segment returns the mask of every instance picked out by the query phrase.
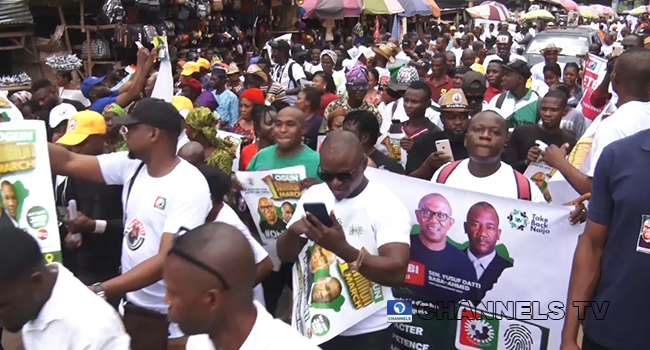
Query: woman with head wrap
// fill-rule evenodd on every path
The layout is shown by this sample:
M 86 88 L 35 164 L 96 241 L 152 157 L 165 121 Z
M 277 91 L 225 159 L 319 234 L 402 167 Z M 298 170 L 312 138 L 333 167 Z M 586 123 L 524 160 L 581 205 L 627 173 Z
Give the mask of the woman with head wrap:
M 254 105 L 265 104 L 264 92 L 257 88 L 249 88 L 242 93 L 240 101 L 240 106 L 239 110 L 240 114 L 238 122 L 234 125 L 233 131 L 236 133 L 244 136 L 243 143 L 247 144 L 253 141 L 255 135 L 254 130 L 254 123 L 252 119 L 251 114 Z
M 329 113 L 338 108 L 346 108 L 349 112 L 355 110 L 366 110 L 372 113 L 377 119 L 379 124 L 381 125 L 382 118 L 377 106 L 364 100 L 368 90 L 369 76 L 368 70 L 360 64 L 353 67 L 346 75 L 347 82 L 345 86 L 347 94 L 340 98 L 340 99 L 329 104 L 325 111 L 324 117 L 329 119 Z
M 199 143 L 204 147 L 206 162 L 207 165 L 216 166 L 228 174 L 232 173 L 232 166 L 235 155 L 234 144 L 217 137 L 217 126 L 218 116 L 206 107 L 196 107 L 186 117 L 187 128 L 186 130 L 188 138 Z
M 337 56 L 335 52 L 331 50 L 327 49 L 323 50 L 320 57 L 321 61 L 321 66 L 323 71 L 332 75 L 334 71 L 334 67 L 337 61 Z
M 126 114 L 124 110 L 121 106 L 116 103 L 113 103 L 106 106 L 103 111 L 102 114 L 106 123 L 107 128 L 105 141 L 109 152 L 124 151 L 128 150 L 124 137 L 120 133 L 120 127 L 114 123 L 114 118 L 118 117 L 122 117 Z
M 191 78 L 187 79 L 180 83 L 179 87 L 181 88 L 181 95 L 186 97 L 190 99 L 193 103 L 202 92 L 201 83 L 197 79 Z
M 211 110 L 211 111 L 215 111 L 218 107 L 219 106 L 217 101 L 213 93 L 209 91 L 204 91 L 204 92 L 200 94 L 194 103 L 195 108 L 196 107 L 205 107 Z

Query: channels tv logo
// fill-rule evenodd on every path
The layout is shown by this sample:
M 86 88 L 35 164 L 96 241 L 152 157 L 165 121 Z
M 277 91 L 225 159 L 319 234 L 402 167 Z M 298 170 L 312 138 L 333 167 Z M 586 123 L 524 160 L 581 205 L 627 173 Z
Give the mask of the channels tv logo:
M 388 300 L 387 311 L 387 322 L 392 323 L 408 323 L 412 322 L 412 305 L 411 301 L 405 300 Z

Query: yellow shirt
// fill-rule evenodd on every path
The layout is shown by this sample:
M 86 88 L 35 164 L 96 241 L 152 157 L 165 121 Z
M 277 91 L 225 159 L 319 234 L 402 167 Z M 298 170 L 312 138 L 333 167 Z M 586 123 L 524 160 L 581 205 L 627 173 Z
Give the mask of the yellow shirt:
M 474 63 L 470 68 L 474 71 L 478 72 L 484 75 L 485 75 L 485 73 L 484 66 L 478 63 Z

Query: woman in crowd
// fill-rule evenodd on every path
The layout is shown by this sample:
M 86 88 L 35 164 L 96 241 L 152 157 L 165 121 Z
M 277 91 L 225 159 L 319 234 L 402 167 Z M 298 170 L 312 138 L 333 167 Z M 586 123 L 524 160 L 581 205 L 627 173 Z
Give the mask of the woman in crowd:
M 344 108 L 338 108 L 330 112 L 329 116 L 327 120 L 327 132 L 338 130 L 342 128 L 343 122 L 348 111 Z
M 569 89 L 569 99 L 567 105 L 573 108 L 577 107 L 578 104 L 582 98 L 583 94 L 583 90 L 579 82 L 580 74 L 580 70 L 579 65 L 573 62 L 565 64 L 563 75 L 563 80 Z
M 198 107 L 189 112 L 186 118 L 187 125 L 186 130 L 187 135 L 190 140 L 198 142 L 204 147 L 205 153 L 205 160 L 207 165 L 216 166 L 228 174 L 232 173 L 232 164 L 235 156 L 235 152 L 231 143 L 217 137 L 217 130 L 216 126 L 218 121 L 217 115 L 205 107 Z
M 312 87 L 308 87 L 298 93 L 296 104 L 295 106 L 305 112 L 306 116 L 305 122 L 307 123 L 307 132 L 304 134 L 305 142 L 303 142 L 315 151 L 317 147 L 317 140 L 323 121 L 323 116 L 317 113 L 320 106 L 321 95 L 319 91 Z
M 321 99 L 320 106 L 317 112 L 320 115 L 324 115 L 325 108 L 332 102 L 338 99 L 338 97 L 336 94 L 336 87 L 332 75 L 328 73 L 323 71 L 318 72 L 314 73 L 313 82 L 313 87 L 322 94 Z
M 120 133 L 120 127 L 113 122 L 114 118 L 118 117 L 122 117 L 126 114 L 124 109 L 116 103 L 112 103 L 105 107 L 102 114 L 104 118 L 107 128 L 105 138 L 106 145 L 109 152 L 126 151 L 128 150 L 125 139 Z
M 258 88 L 251 88 L 244 91 L 240 99 L 240 109 L 239 107 L 240 114 L 239 119 L 233 128 L 233 132 L 244 136 L 243 143 L 248 144 L 252 142 L 255 136 L 254 129 L 254 125 L 251 114 L 254 105 L 261 105 L 265 104 L 265 100 L 263 92 Z
M 240 170 L 246 171 L 251 159 L 261 150 L 274 144 L 272 129 L 277 113 L 274 108 L 262 104 L 258 104 L 253 107 L 251 115 L 253 121 L 256 138 L 254 142 L 244 147 L 241 151 Z
M 366 95 L 365 100 L 373 104 L 377 105 L 381 103 L 382 99 L 382 93 L 379 89 L 379 75 L 378 71 L 374 68 L 368 70 L 369 76 L 368 91 Z
M 197 80 L 193 78 L 189 78 L 191 79 L 187 79 L 180 83 L 179 87 L 181 88 L 181 95 L 188 98 L 193 102 L 196 101 L 197 97 L 202 93 L 201 83 Z

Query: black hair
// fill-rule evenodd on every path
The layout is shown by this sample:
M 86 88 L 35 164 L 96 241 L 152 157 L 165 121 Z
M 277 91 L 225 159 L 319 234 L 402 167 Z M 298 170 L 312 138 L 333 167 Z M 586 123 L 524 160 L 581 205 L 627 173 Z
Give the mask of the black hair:
M 285 101 L 279 100 L 277 100 L 272 103 L 271 102 L 271 107 L 273 107 L 278 113 L 283 109 L 287 107 L 290 107 L 290 104 Z
M 425 91 L 427 96 L 431 97 L 431 89 L 428 84 L 422 81 L 414 81 L 409 85 L 408 89 L 418 90 Z
M 306 88 L 301 91 L 301 92 L 305 94 L 305 98 L 309 104 L 312 111 L 313 110 L 317 110 L 321 107 L 320 104 L 322 95 L 319 91 L 312 87 L 306 87 Z
M 471 71 L 472 71 L 469 67 L 463 66 L 459 66 L 455 68 L 454 73 L 455 74 L 463 74 L 463 75 Z
M 562 75 L 562 71 L 561 68 L 558 63 L 547 63 L 543 68 L 543 74 L 545 74 L 548 72 L 550 72 L 554 74 L 559 77 L 563 76 Z
M 377 119 L 371 112 L 363 110 L 353 110 L 348 113 L 344 119 L 343 124 L 356 125 L 360 134 L 364 133 L 368 134 L 368 142 L 374 145 L 376 143 L 380 133 L 379 125 Z
M 565 72 L 567 69 L 568 68 L 572 68 L 576 69 L 577 72 L 580 72 L 580 67 L 577 63 L 573 62 L 569 62 L 565 65 L 564 70 Z
M 56 74 L 62 77 L 62 78 L 69 79 L 67 80 L 71 81 L 73 80 L 72 73 L 70 72 L 57 72 Z
M 41 89 L 46 88 L 54 87 L 54 85 L 47 79 L 42 79 L 35 81 L 32 85 L 31 92 L 34 93 Z
M 497 64 L 500 68 L 502 71 L 505 64 L 503 60 L 495 59 L 493 60 L 492 60 L 488 63 L 488 67 L 491 64 Z M 486 67 L 487 69 L 487 66 Z
M 635 93 L 640 94 L 645 91 L 646 95 L 650 88 L 650 50 L 645 49 L 642 47 L 635 47 L 624 51 L 615 61 L 615 71 L 618 79 L 626 88 L 628 93 Z
M 559 90 L 565 93 L 567 96 L 570 95 L 570 90 L 568 86 L 566 84 L 562 83 L 558 83 L 553 85 L 550 90 Z
M 447 58 L 444 52 L 438 52 L 440 53 L 436 53 L 432 58 L 431 61 L 438 59 L 442 59 L 444 65 L 446 66 L 447 64 Z
M 442 38 L 447 44 L 448 46 L 450 39 L 450 37 L 444 34 L 442 34 L 438 36 L 437 41 L 441 40 Z
M 422 57 L 424 53 L 425 53 L 427 48 L 423 45 L 417 45 L 414 51 L 418 56 L 418 57 Z
M 549 97 L 558 99 L 560 101 L 560 105 L 561 107 L 565 107 L 567 106 L 568 98 L 568 94 L 562 89 L 555 88 L 548 91 L 544 97 L 545 98 Z
M 379 72 L 374 68 L 370 68 L 369 70 L 368 68 L 368 73 L 373 75 L 378 86 L 379 84 Z
M 271 106 L 268 106 L 264 104 L 254 104 L 251 113 L 251 118 L 253 122 L 255 127 L 259 129 L 264 118 L 264 116 L 270 112 L 275 111 Z
M 258 59 L 257 64 L 259 64 L 270 65 L 270 61 L 267 59 L 263 57 L 262 57 Z
M 318 71 L 314 73 L 314 77 L 319 76 L 320 76 L 325 80 L 326 84 L 326 92 L 335 93 L 336 93 L 336 86 L 332 75 L 326 72 L 322 71 Z
M 202 173 L 206 180 L 208 184 L 211 194 L 211 198 L 218 202 L 222 202 L 225 195 L 230 192 L 232 185 L 231 177 L 219 168 L 201 163 L 196 166 L 198 170 Z
M 5 286 L 7 282 L 12 282 L 18 279 L 32 274 L 36 269 L 45 264 L 45 261 L 38 244 L 34 238 L 26 232 L 18 228 L 11 226 L 4 226 L 0 235 L 0 266 L 3 266 L 0 270 L 0 280 Z

